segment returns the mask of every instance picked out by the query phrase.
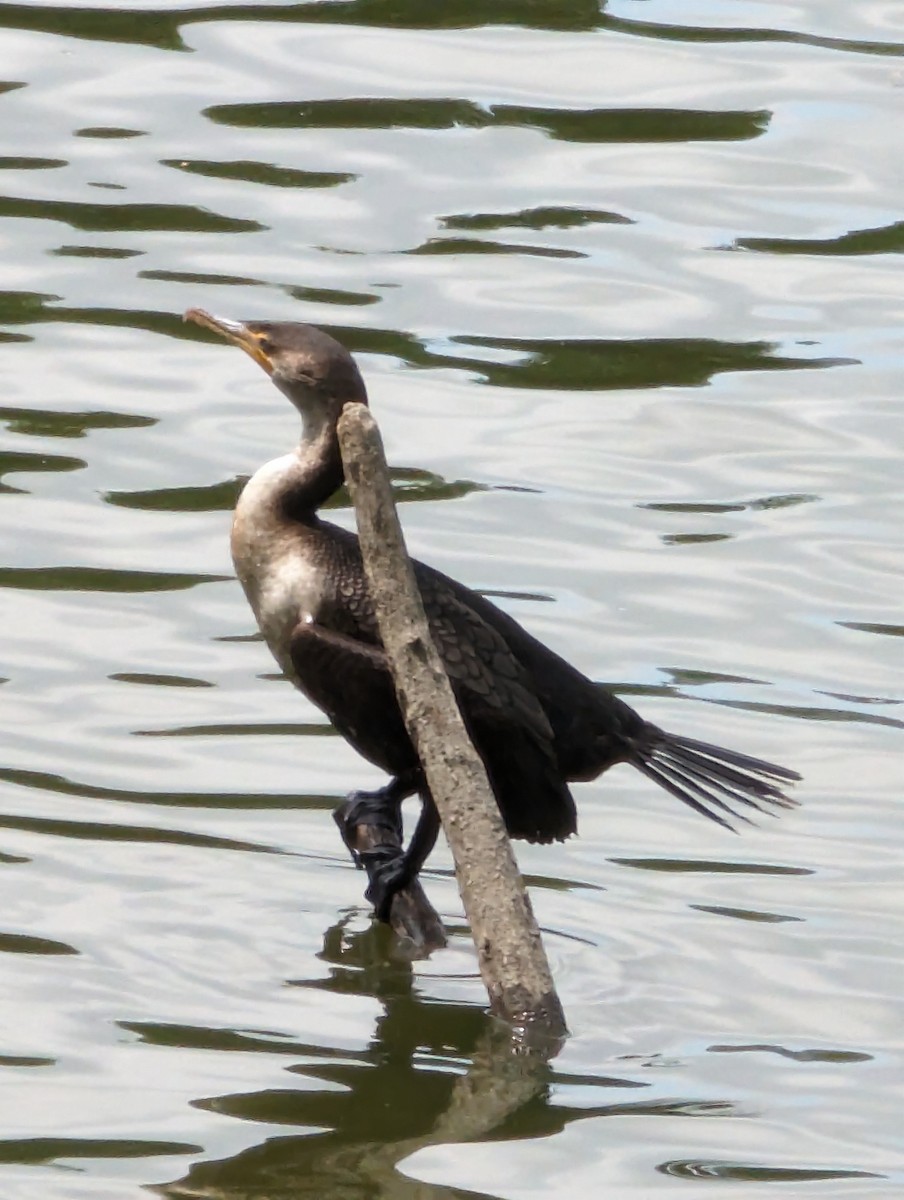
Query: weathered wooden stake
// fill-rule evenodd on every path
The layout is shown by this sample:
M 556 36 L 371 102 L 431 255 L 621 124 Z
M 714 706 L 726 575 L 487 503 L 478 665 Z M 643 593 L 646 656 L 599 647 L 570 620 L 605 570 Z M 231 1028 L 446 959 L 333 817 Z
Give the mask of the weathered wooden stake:
M 397 516 L 379 430 L 366 405 L 346 405 L 337 429 L 348 487 L 353 500 L 366 570 L 383 643 L 389 659 L 403 716 L 421 761 L 454 858 L 456 874 L 493 1013 L 517 1025 L 541 1026 L 555 1038 L 566 1033 L 565 1021 L 532 908 L 481 759 L 470 742 L 451 685 L 431 636 Z

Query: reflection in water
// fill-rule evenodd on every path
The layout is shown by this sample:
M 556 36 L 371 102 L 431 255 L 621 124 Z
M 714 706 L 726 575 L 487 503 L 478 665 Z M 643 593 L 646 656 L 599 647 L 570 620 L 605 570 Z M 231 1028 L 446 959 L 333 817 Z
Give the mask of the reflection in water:
M 856 1063 L 871 1061 L 873 1056 L 865 1053 L 836 1049 L 818 1049 L 812 1048 L 796 1050 L 773 1044 L 745 1044 L 743 1045 L 713 1045 L 708 1047 L 709 1053 L 742 1053 L 761 1052 L 770 1053 L 799 1062 Z
M 829 357 L 807 359 L 778 354 L 775 343 L 759 342 L 734 343 L 698 338 L 666 339 L 573 339 L 549 340 L 462 336 L 451 339 L 454 344 L 498 349 L 506 355 L 506 361 L 489 364 L 483 359 L 449 357 L 448 363 L 467 368 L 494 386 L 588 390 L 688 386 L 703 386 L 722 372 L 775 370 L 780 371 L 850 365 L 853 360 Z M 521 354 L 520 362 L 507 361 L 514 352 Z
M 87 465 L 83 460 L 67 456 L 39 454 L 23 452 L 0 451 L 0 493 L 15 494 L 27 494 L 27 490 L 5 482 L 4 477 L 9 474 L 20 473 L 68 472 L 82 469 Z
M 52 294 L 21 291 L 0 291 L 0 321 L 4 324 L 14 324 L 26 323 L 41 319 L 47 302 L 57 301 L 61 298 Z
M 838 625 L 857 631 L 895 637 L 904 637 L 904 625 L 888 623 L 843 621 L 837 621 Z
M 214 811 L 240 809 L 264 811 L 270 809 L 288 810 L 305 808 L 331 811 L 337 802 L 335 796 L 284 794 L 271 793 L 160 791 L 106 787 L 85 783 L 45 772 L 0 767 L 0 780 L 29 789 L 46 791 L 52 794 L 146 805 L 180 808 L 206 808 Z M 12 828 L 43 828 L 56 824 L 41 818 L 0 815 L 0 823 Z M 131 833 L 152 835 L 157 831 L 132 829 Z M 314 727 L 291 726 L 289 730 L 306 732 Z M 87 829 L 92 824 L 61 823 Z M 282 727 L 276 727 L 275 732 L 282 732 Z M 110 827 L 97 826 L 105 830 Z
M 247 478 L 243 476 L 204 486 L 189 486 L 154 489 L 143 491 L 109 491 L 103 496 L 107 502 L 118 507 L 143 511 L 182 512 L 231 512 Z
M 172 312 L 96 307 L 71 307 L 56 303 L 62 298 L 54 295 L 25 292 L 0 292 L 0 320 L 13 325 L 52 322 L 145 330 L 176 338 L 188 340 L 180 315 Z
M 140 256 L 145 252 L 137 249 L 83 245 L 63 245 L 49 251 L 53 256 L 62 257 L 108 259 L 123 259 Z
M 549 246 L 534 246 L 523 244 L 452 237 L 454 238 L 430 238 L 424 243 L 406 252 L 417 255 L 471 254 L 494 255 L 526 255 L 546 258 L 579 259 L 588 257 L 584 252 Z
M 736 239 L 734 245 L 742 249 L 783 254 L 837 255 L 841 256 L 904 253 L 904 220 L 881 227 L 852 231 L 836 237 L 823 239 L 746 237 Z
M 337 731 L 331 726 L 319 723 L 271 723 L 232 724 L 223 723 L 170 727 L 163 729 L 137 729 L 132 731 L 135 736 L 150 737 L 211 737 L 308 736 L 325 737 L 338 736 Z M 168 686 L 213 686 L 203 681 L 175 681 L 170 677 L 142 676 L 133 674 L 128 676 L 118 675 L 110 677 L 128 682 Z M 312 803 L 311 808 L 320 806 Z
M 0 406 L 0 422 L 5 423 L 9 432 L 30 436 L 43 437 L 84 438 L 91 430 L 146 428 L 157 423 L 155 418 L 113 412 L 49 410 L 36 407 L 20 407 Z
M 451 367 L 471 372 L 476 379 L 494 386 L 531 389 L 592 390 L 678 386 L 703 386 L 720 373 L 738 371 L 785 371 L 853 365 L 851 358 L 786 356 L 777 352 L 777 344 L 762 341 L 737 343 L 699 338 L 651 339 L 529 339 L 458 335 L 445 342 L 456 353 L 439 353 L 434 340 L 396 330 L 355 327 L 319 322 L 319 326 L 355 353 L 389 354 L 412 366 L 436 368 Z M 215 335 L 185 324 L 176 313 L 65 307 L 54 303 L 59 297 L 34 293 L 0 293 L 0 320 L 14 325 L 43 321 L 96 324 L 149 330 L 184 340 L 215 340 Z M 460 352 L 458 347 L 475 347 L 484 352 L 479 357 Z M 500 361 L 488 361 L 485 351 L 497 351 Z
M 402 98 L 372 98 L 220 105 L 207 109 L 205 115 L 220 125 L 274 129 L 398 128 L 440 130 L 459 128 L 520 127 L 539 129 L 560 141 L 601 143 L 638 142 L 734 141 L 755 138 L 766 132 L 771 114 L 767 112 L 694 111 L 689 109 L 549 108 L 495 104 L 483 106 L 464 99 Z
M 671 1 L 335 0 L 331 3 L 91 4 L 56 2 L 0 5 L 12 81 L 1 82 L 0 222 L 5 236 L 0 332 L 8 385 L 1 407 L 0 498 L 8 517 L 0 586 L 6 620 L 0 869 L 8 879 L 0 939 L 0 1091 L 16 1097 L 0 1146 L 1 1194 L 124 1197 L 181 1174 L 164 1193 L 242 1198 L 597 1194 L 657 1196 L 678 1187 L 891 1195 L 900 1139 L 891 1063 L 900 1043 L 900 906 L 895 653 L 901 640 L 893 551 L 866 569 L 856 547 L 898 535 L 887 502 L 896 485 L 897 260 L 904 244 L 895 170 L 901 43 L 887 4 L 814 0 L 683 7 Z M 576 1036 L 555 1062 L 514 1057 L 488 1028 L 459 923 L 450 950 L 413 975 L 380 930 L 322 929 L 360 893 L 325 818 L 354 767 L 332 729 L 260 677 L 261 653 L 229 580 L 223 519 L 243 481 L 232 474 L 258 409 L 218 358 L 190 379 L 184 344 L 209 336 L 179 318 L 201 284 L 226 308 L 307 318 L 371 355 L 406 446 L 393 478 L 397 499 L 440 503 L 415 510 L 417 536 L 521 610 L 563 649 L 611 666 L 620 694 L 648 694 L 663 716 L 694 701 L 739 703 L 808 766 L 808 806 L 796 821 L 730 843 L 641 814 L 629 785 L 582 797 L 583 841 L 557 852 L 557 879 L 526 857 Z M 468 1190 L 412 1182 L 425 1161 L 432 1179 L 468 1173 Z M 492 488 L 497 472 L 543 500 Z M 849 347 L 864 370 L 831 369 Z M 450 871 L 435 880 L 457 913 Z M 766 635 L 745 653 L 737 627 Z
M 836 692 L 816 688 L 817 694 L 823 694 L 846 703 L 871 706 L 894 706 L 904 703 L 904 700 L 895 698 L 867 696 L 856 694 Z
M 761 511 L 795 506 L 800 504 L 818 502 L 822 497 L 806 493 L 793 493 L 762 497 L 750 500 L 718 502 L 647 502 L 638 504 L 638 508 L 656 511 L 690 514 L 720 514 L 747 511 Z
M 603 210 L 571 207 L 542 206 L 509 213 L 479 213 L 457 214 L 440 218 L 440 224 L 447 228 L 466 230 L 492 230 L 510 228 L 526 228 L 536 230 L 551 228 L 565 229 L 600 224 L 635 224 L 632 220 L 620 214 Z
M 505 25 L 552 31 L 589 31 L 604 25 L 599 0 L 574 0 L 564 7 L 559 0 L 535 0 L 527 7 L 522 0 L 461 0 L 453 6 L 440 8 L 425 0 L 336 0 L 328 6 L 254 3 L 253 16 L 261 21 L 307 24 L 345 24 L 390 28 L 463 29 Z M 9 5 L 3 21 L 8 27 L 47 32 L 95 41 L 128 42 L 177 51 L 189 50 L 182 36 L 181 27 L 210 20 L 210 10 L 204 5 L 191 9 L 143 8 L 77 8 L 70 5 Z M 238 4 L 233 7 L 217 6 L 215 13 L 217 20 L 243 22 L 248 20 L 248 5 Z
M 650 1086 L 629 1078 L 559 1074 L 549 1065 L 561 1046 L 526 1044 L 501 1025 L 489 1023 L 480 1007 L 426 1000 L 413 985 L 412 966 L 401 958 L 387 960 L 387 929 L 377 926 L 360 933 L 349 932 L 347 918 L 326 933 L 321 958 L 331 966 L 327 980 L 296 981 L 294 986 L 379 999 L 383 1010 L 366 1051 L 331 1050 L 327 1044 L 303 1045 L 274 1033 L 128 1024 L 130 1030 L 152 1044 L 287 1055 L 309 1060 L 286 1068 L 310 1085 L 198 1099 L 196 1106 L 247 1121 L 301 1128 L 302 1134 L 262 1138 L 260 1143 L 229 1158 L 193 1164 L 185 1178 L 158 1189 L 163 1196 L 278 1197 L 451 1196 L 449 1189 L 416 1185 L 399 1172 L 398 1164 L 424 1147 L 492 1138 L 551 1136 L 570 1122 L 592 1114 L 708 1115 L 731 1108 L 720 1102 L 629 1103 L 602 1099 L 606 1094 Z M 597 1094 L 600 1102 L 579 1107 L 558 1104 L 549 1088 L 573 1082 Z
M 109 674 L 108 678 L 114 681 L 155 686 L 193 688 L 208 688 L 214 686 L 210 681 L 191 677 L 168 674 L 133 672 L 118 672 Z
M 206 583 L 227 581 L 229 576 L 206 574 L 173 573 L 66 566 L 56 566 L 44 568 L 28 568 L 6 567 L 0 568 L 0 587 L 57 592 L 64 591 L 130 593 L 163 592 L 182 590 Z
M 727 533 L 709 533 L 707 534 L 662 534 L 661 539 L 667 545 L 683 545 L 688 544 L 693 545 L 711 543 L 730 539 L 732 535 Z
M 375 293 L 355 292 L 333 288 L 318 288 L 307 286 L 297 286 L 287 285 L 284 289 L 287 294 L 300 302 L 312 304 L 329 304 L 347 306 L 363 307 L 380 302 L 381 297 Z
M 760 4 L 741 17 L 743 24 L 730 26 L 708 25 L 692 26 L 675 23 L 668 19 L 660 23 L 616 16 L 603 16 L 599 24 L 614 30 L 679 43 L 691 42 L 706 44 L 758 43 L 788 43 L 865 54 L 886 55 L 900 53 L 901 45 L 888 41 L 835 37 L 756 23 L 754 16 L 769 10 Z
M 346 23 L 355 26 L 400 29 L 478 29 L 485 26 L 511 26 L 540 31 L 583 32 L 608 29 L 612 32 L 681 43 L 787 43 L 865 54 L 886 55 L 901 51 L 897 43 L 865 38 L 844 38 L 756 24 L 752 19 L 739 25 L 714 26 L 679 24 L 670 19 L 659 23 L 605 12 L 615 5 L 597 0 L 575 0 L 564 6 L 560 0 L 535 0 L 527 6 L 520 0 L 461 0 L 453 6 L 439 6 L 424 0 L 336 0 L 328 5 L 254 3 L 253 16 L 260 21 L 318 25 Z M 204 6 L 191 9 L 76 8 L 71 5 L 8 5 L 3 19 L 6 26 L 98 41 L 131 43 L 180 52 L 188 50 L 181 28 L 210 20 L 210 10 Z M 242 23 L 248 20 L 248 5 L 218 6 L 214 9 L 217 21 Z M 26 86 L 22 83 L 0 83 L 0 89 Z
M 674 873 L 699 873 L 714 874 L 784 876 L 804 876 L 814 874 L 810 869 L 785 865 L 749 862 L 628 858 L 613 858 L 609 861 L 622 865 L 644 870 Z
M 36 218 L 64 223 L 75 229 L 92 232 L 165 231 L 187 233 L 232 233 L 257 231 L 265 227 L 259 222 L 251 219 L 227 217 L 208 210 L 188 205 L 126 202 L 105 204 L 68 200 L 51 200 L 28 197 L 0 196 L 0 218 Z
M 671 679 L 675 689 L 681 689 L 719 684 L 742 684 L 768 686 L 768 681 L 747 676 L 741 676 L 697 669 L 677 668 L 662 668 L 663 673 Z
M 170 270 L 145 270 L 138 272 L 138 278 L 167 282 L 186 283 L 192 285 L 246 287 L 263 286 L 260 281 L 241 276 Z
M 147 511 L 178 512 L 232 512 L 239 494 L 247 481 L 248 476 L 241 476 L 207 486 L 167 488 L 130 492 L 107 492 L 104 497 L 108 503 L 124 508 Z M 457 499 L 479 491 L 489 490 L 486 485 L 467 480 L 447 480 L 435 473 L 418 468 L 394 467 L 389 470 L 396 502 L 435 501 Z M 323 505 L 323 509 L 342 509 L 350 507 L 350 501 L 344 486 Z M 0 456 L 0 474 L 4 462 Z
M 771 686 L 770 680 L 678 668 L 658 667 L 659 671 L 672 679 L 672 683 L 648 683 L 640 684 L 623 681 L 607 681 L 606 686 L 620 696 L 668 696 L 678 699 L 699 701 L 749 711 L 760 712 L 812 721 L 832 721 L 882 725 L 892 727 L 903 727 L 904 721 L 850 708 L 828 708 L 809 705 L 790 705 L 759 701 L 742 701 L 720 696 L 687 695 L 687 689 L 718 683 Z M 899 704 L 899 700 L 886 697 L 869 697 L 824 691 L 818 694 L 827 695 L 844 703 L 870 706 Z
M 791 705 L 755 702 L 724 698 L 708 698 L 706 702 L 745 711 L 757 711 L 812 721 L 874 725 L 895 728 L 904 728 L 904 720 L 867 712 L 863 712 L 845 708 L 827 708 L 810 705 Z
M 60 1169 L 72 1170 L 70 1162 L 82 1160 L 124 1160 L 197 1154 L 202 1148 L 192 1143 L 135 1138 L 100 1138 L 37 1137 L 0 1140 L 0 1163 L 33 1166 L 45 1164 Z
M 196 1105 L 245 1120 L 302 1128 L 300 1136 L 263 1137 L 260 1143 L 224 1160 L 195 1163 L 184 1178 L 158 1190 L 165 1196 L 253 1197 L 409 1195 L 408 1184 L 396 1171 L 396 1163 L 427 1144 L 486 1135 L 545 1089 L 547 1056 L 514 1051 L 507 1031 L 487 1028 L 484 1014 L 476 1007 L 425 1002 L 413 989 L 411 964 L 386 961 L 386 937 L 383 929 L 350 935 L 342 921 L 325 935 L 322 957 L 332 966 L 327 982 L 297 983 L 298 987 L 322 987 L 338 993 L 377 996 L 384 1008 L 366 1052 L 331 1051 L 327 1045 L 280 1044 L 275 1035 L 256 1037 L 252 1031 L 160 1030 L 129 1026 L 151 1041 L 161 1036 L 186 1047 L 201 1045 L 295 1055 L 309 1060 L 287 1068 L 308 1081 L 306 1089 L 286 1088 L 198 1099 Z M 472 1062 L 466 1075 L 450 1071 L 451 1063 Z
M 793 915 L 784 914 L 720 905 L 692 904 L 688 907 L 694 910 L 732 918 L 738 920 L 776 924 L 791 922 L 800 922 L 804 918 Z
M 47 938 L 8 933 L 0 931 L 0 954 L 59 955 L 77 955 L 79 951 L 67 944 Z
M 802 1183 L 822 1181 L 869 1178 L 874 1179 L 887 1178 L 882 1175 L 857 1170 L 779 1167 L 715 1160 L 669 1160 L 656 1167 L 663 1174 L 683 1179 L 717 1179 L 741 1182 L 784 1183 Z
M 0 156 L 0 170 L 34 170 L 55 169 L 67 166 L 67 160 L 26 156 Z
M 355 174 L 347 172 L 319 172 L 289 168 L 274 164 L 246 160 L 222 162 L 215 161 L 164 159 L 162 165 L 204 177 L 251 182 L 271 187 L 290 188 L 321 188 L 337 186 L 355 180 Z
M 93 126 L 79 129 L 74 131 L 74 136 L 93 139 L 130 139 L 145 136 L 146 131 L 127 128 L 104 126 Z
M 260 854 L 284 854 L 280 848 L 182 830 L 157 827 L 144 827 L 107 822 L 73 821 L 14 815 L 0 815 L 0 828 L 41 834 L 47 837 L 61 837 L 74 840 L 101 843 L 127 843 L 152 846 L 167 845 Z M 25 772 L 10 773 L 25 776 Z M 26 783 L 24 779 L 16 781 Z
M 499 1024 L 488 1025 L 479 1007 L 424 999 L 414 987 L 411 967 L 404 959 L 388 957 L 388 933 L 380 926 L 352 934 L 346 918 L 326 933 L 321 957 L 331 966 L 327 980 L 295 981 L 297 987 L 378 998 L 383 1008 L 366 1051 L 302 1043 L 273 1031 L 130 1022 L 120 1023 L 147 1044 L 197 1050 L 275 1055 L 302 1060 L 285 1068 L 309 1085 L 205 1097 L 195 1101 L 196 1107 L 269 1127 L 259 1143 L 231 1157 L 194 1163 L 183 1178 L 155 1190 L 167 1197 L 217 1196 L 227 1198 L 322 1196 L 451 1197 L 462 1193 L 440 1186 L 417 1184 L 406 1174 L 406 1159 L 429 1146 L 555 1136 L 573 1122 L 592 1117 L 729 1118 L 747 1115 L 729 1100 L 713 1098 L 624 1099 L 624 1093 L 649 1088 L 651 1083 L 629 1077 L 557 1070 L 553 1064 L 559 1045 L 525 1045 Z M 274 1125 L 298 1128 L 299 1134 L 273 1137 L 268 1130 Z M 656 1061 L 656 1054 L 629 1058 L 642 1068 Z

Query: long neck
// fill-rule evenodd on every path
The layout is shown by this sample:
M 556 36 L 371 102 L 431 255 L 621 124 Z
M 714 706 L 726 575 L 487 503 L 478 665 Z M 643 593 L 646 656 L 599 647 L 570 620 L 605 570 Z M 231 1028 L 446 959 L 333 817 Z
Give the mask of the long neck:
M 321 421 L 305 421 L 300 442 L 281 481 L 279 503 L 286 516 L 307 523 L 314 518 L 318 509 L 343 483 L 344 475 L 334 419 L 325 419 Z

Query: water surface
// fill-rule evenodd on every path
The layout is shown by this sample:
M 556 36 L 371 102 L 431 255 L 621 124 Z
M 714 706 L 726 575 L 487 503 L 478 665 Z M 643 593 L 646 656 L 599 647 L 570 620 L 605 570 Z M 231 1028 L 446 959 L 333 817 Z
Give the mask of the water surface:
M 884 1197 L 901 1191 L 902 979 L 900 444 L 903 24 L 897 5 L 800 0 L 426 5 L 344 0 L 327 4 L 0 4 L 0 301 L 3 656 L 0 660 L 0 874 L 6 883 L 0 933 L 0 1190 L 6 1200 L 166 1196 L 529 1197 L 534 1195 Z M 192 304 L 229 315 L 308 320 L 332 330 L 357 354 L 383 427 L 411 549 L 487 593 L 594 678 L 610 682 L 657 723 L 781 761 L 804 772 L 800 811 L 735 837 L 698 820 L 625 769 L 578 789 L 582 837 L 560 848 L 519 847 L 573 1034 L 546 1072 L 498 1075 L 472 949 L 445 849 L 432 858 L 426 886 L 452 931 L 450 949 L 412 965 L 372 923 L 329 813 L 345 792 L 380 780 L 284 682 L 257 636 L 227 555 L 229 515 L 243 478 L 297 435 L 292 412 L 247 360 L 179 319 Z

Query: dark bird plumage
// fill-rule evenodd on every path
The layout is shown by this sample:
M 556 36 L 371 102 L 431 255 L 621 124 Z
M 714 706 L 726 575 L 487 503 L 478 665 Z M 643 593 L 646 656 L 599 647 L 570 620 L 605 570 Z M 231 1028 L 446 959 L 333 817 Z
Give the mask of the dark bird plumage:
M 317 510 L 344 482 L 335 426 L 345 403 L 366 402 L 366 389 L 352 356 L 333 337 L 298 323 L 236 322 L 191 309 L 185 317 L 222 335 L 252 356 L 302 414 L 302 438 L 295 451 L 262 467 L 247 484 L 237 504 L 231 541 L 235 567 L 263 634 L 284 672 L 363 756 L 392 776 L 392 782 L 378 793 L 357 793 L 358 803 L 394 822 L 403 797 L 418 792 L 423 800 L 422 816 L 407 854 L 384 871 L 384 886 L 372 897 L 384 917 L 394 891 L 419 870 L 435 841 L 439 822 L 414 749 L 402 721 L 367 585 L 357 537 L 321 519 Z M 701 741 L 664 732 L 547 648 L 489 600 L 421 562 L 413 564 L 434 638 L 511 836 L 538 843 L 564 839 L 576 831 L 576 811 L 568 783 L 593 779 L 616 763 L 628 763 L 699 813 L 730 829 L 732 820 L 748 821 L 748 811 L 792 806 L 781 787 L 800 778 L 791 770 Z

